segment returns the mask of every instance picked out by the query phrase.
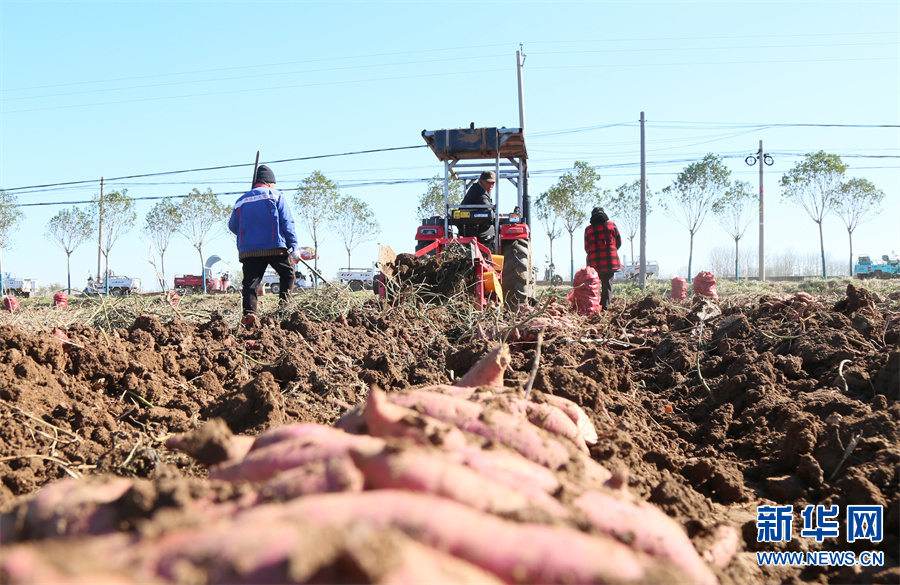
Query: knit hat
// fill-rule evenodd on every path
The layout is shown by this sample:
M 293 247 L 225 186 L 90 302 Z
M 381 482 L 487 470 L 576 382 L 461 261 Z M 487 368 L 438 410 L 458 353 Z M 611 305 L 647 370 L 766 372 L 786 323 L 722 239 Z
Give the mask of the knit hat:
M 276 182 L 274 174 L 268 166 L 264 165 L 260 165 L 257 170 L 256 175 L 254 182 L 255 184 L 260 183 L 274 184 Z
M 604 223 L 610 220 L 602 207 L 593 207 L 590 224 Z

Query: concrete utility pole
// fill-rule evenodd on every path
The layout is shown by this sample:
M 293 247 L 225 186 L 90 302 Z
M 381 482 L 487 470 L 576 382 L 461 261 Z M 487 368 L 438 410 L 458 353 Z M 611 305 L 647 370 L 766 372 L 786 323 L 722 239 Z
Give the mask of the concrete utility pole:
M 98 246 L 97 269 L 96 276 L 98 280 L 101 273 L 102 241 L 103 237 L 103 204 L 104 196 L 105 178 L 101 177 L 100 191 L 98 215 Z
M 764 166 L 770 166 L 774 164 L 773 158 L 764 152 L 762 139 L 760 140 L 757 156 L 750 155 L 744 160 L 747 165 L 752 166 L 758 162 L 759 166 L 759 281 L 765 281 L 765 256 L 764 233 L 764 185 L 763 174 Z
M 639 280 L 641 289 L 645 289 L 646 273 L 646 190 L 647 185 L 646 176 L 646 159 L 645 136 L 645 118 L 643 110 L 640 115 L 640 172 L 641 176 L 640 195 L 640 238 L 639 251 L 640 257 Z
M 520 49 L 516 52 L 517 66 L 518 96 L 519 118 L 519 122 L 524 142 L 526 133 L 524 102 L 523 68 L 525 56 L 523 46 L 520 42 Z M 530 204 L 530 195 L 528 182 L 527 161 L 524 157 L 520 163 L 520 167 L 519 172 L 520 176 L 519 180 L 521 196 L 521 210 L 522 216 L 526 225 L 531 226 Z

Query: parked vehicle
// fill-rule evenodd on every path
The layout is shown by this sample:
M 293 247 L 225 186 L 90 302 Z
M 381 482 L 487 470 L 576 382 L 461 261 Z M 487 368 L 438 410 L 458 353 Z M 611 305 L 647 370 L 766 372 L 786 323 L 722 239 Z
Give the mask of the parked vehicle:
M 882 255 L 881 262 L 877 263 L 873 262 L 869 255 L 859 255 L 858 262 L 854 267 L 854 276 L 858 279 L 876 278 L 881 279 L 900 278 L 900 258 L 897 254 L 886 255 Z
M 236 277 L 230 266 L 217 255 L 212 255 L 205 261 L 204 274 L 206 281 L 206 292 L 211 293 L 233 293 L 237 291 L 235 283 Z M 174 279 L 174 289 L 180 294 L 203 292 L 204 288 L 203 278 L 199 275 L 193 275 L 177 274 Z M 212 267 L 222 261 L 226 267 L 213 275 Z
M 640 274 L 640 262 L 632 262 L 630 263 L 624 263 L 622 271 L 617 271 L 614 275 L 614 280 L 631 280 L 638 279 Z M 645 262 L 645 272 L 647 279 L 656 276 L 659 272 L 658 262 L 652 261 Z
M 109 294 L 113 296 L 120 296 L 130 294 L 138 294 L 141 290 L 141 280 L 138 278 L 131 278 L 127 276 L 120 276 L 108 275 L 108 285 L 106 280 L 102 278 L 94 280 L 92 276 L 88 278 L 87 285 L 83 290 L 84 295 L 97 295 L 106 294 L 108 288 Z
M 273 294 L 280 294 L 280 276 L 272 269 L 270 268 L 265 271 L 262 281 L 263 282 L 264 292 L 270 292 Z M 295 289 L 300 288 L 310 288 L 311 284 L 303 272 L 295 270 Z
M 373 261 L 372 267 L 368 269 L 360 268 L 342 268 L 338 271 L 336 280 L 341 284 L 346 285 L 353 291 L 368 290 L 373 290 L 375 281 L 381 273 L 376 269 L 376 265 Z
M 4 293 L 25 298 L 37 293 L 39 288 L 39 281 L 32 279 L 17 278 L 14 272 L 5 272 L 2 277 Z

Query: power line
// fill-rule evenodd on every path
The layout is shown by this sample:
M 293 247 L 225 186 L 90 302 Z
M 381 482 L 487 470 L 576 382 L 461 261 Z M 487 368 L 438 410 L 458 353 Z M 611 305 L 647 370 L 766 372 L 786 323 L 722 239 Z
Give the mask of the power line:
M 377 149 L 301 157 L 269 161 L 265 161 L 265 164 L 275 164 L 355 155 L 423 148 L 428 145 L 418 145 Z M 171 171 L 132 175 L 117 177 L 111 177 L 105 180 L 111 181 L 189 173 L 253 166 L 256 163 L 243 163 L 239 164 Z M 3 189 L 8 192 L 32 189 L 95 183 L 96 179 L 20 187 Z

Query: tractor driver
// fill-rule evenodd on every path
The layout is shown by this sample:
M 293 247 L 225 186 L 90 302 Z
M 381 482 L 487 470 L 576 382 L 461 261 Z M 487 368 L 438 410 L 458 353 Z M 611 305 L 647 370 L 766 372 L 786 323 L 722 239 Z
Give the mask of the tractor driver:
M 496 177 L 494 171 L 485 171 L 480 174 L 479 180 L 471 185 L 461 203 L 461 205 L 483 205 L 492 206 L 493 202 L 490 193 L 496 182 Z M 495 234 L 493 222 L 487 224 L 459 226 L 459 232 L 461 237 L 477 237 L 479 242 L 483 244 L 489 248 L 493 248 L 493 242 Z

